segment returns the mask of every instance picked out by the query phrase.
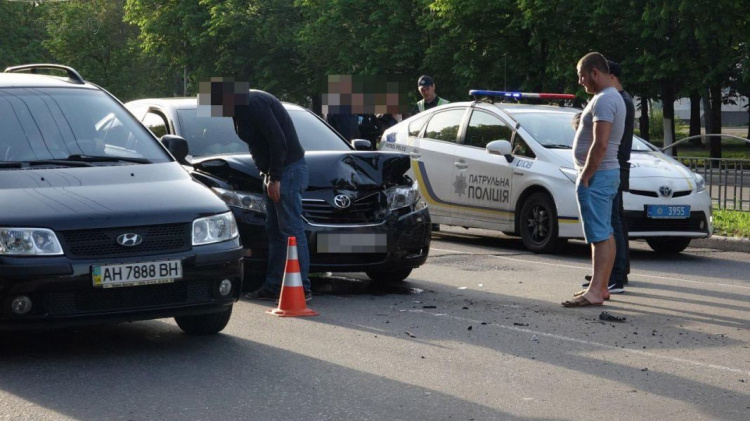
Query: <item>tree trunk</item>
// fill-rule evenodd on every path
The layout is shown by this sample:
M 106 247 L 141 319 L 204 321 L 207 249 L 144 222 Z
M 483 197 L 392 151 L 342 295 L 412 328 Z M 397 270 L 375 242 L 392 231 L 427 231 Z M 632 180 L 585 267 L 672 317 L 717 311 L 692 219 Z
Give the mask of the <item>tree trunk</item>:
M 710 90 L 706 89 L 702 97 L 703 111 L 703 121 L 705 129 L 705 133 L 712 133 L 712 122 L 710 117 L 711 113 L 711 105 L 709 100 L 710 94 Z M 710 137 L 703 136 L 701 140 L 703 144 L 707 146 L 710 144 Z
M 722 107 L 721 86 L 712 86 L 709 88 L 710 92 L 710 104 L 711 106 L 709 118 L 711 122 L 711 134 L 720 134 L 722 125 L 721 112 Z M 721 158 L 721 138 L 716 136 L 711 136 L 709 140 L 710 148 L 710 158 Z
M 639 121 L 639 127 L 642 138 L 648 141 L 650 139 L 649 130 L 650 130 L 649 123 L 649 100 L 645 97 L 641 97 L 640 102 L 640 107 L 641 113 Z
M 701 134 L 701 124 L 700 105 L 701 97 L 699 92 L 696 91 L 691 93 L 690 98 L 690 123 L 689 136 L 697 136 Z M 698 147 L 701 146 L 701 138 L 695 138 L 690 141 L 691 145 Z
M 663 147 L 665 148 L 671 145 L 675 141 L 674 106 L 675 96 L 673 87 L 670 82 L 665 82 L 662 87 L 663 116 L 664 138 Z M 672 156 L 676 156 L 677 152 L 676 147 L 672 147 L 665 152 Z

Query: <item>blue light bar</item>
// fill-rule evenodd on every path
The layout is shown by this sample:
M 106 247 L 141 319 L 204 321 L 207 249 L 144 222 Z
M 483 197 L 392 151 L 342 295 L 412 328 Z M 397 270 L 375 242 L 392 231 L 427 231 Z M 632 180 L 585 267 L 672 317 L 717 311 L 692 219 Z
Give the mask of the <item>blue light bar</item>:
M 523 92 L 503 91 L 481 90 L 470 90 L 468 95 L 477 96 L 489 96 L 519 99 L 527 98 L 540 99 L 558 99 L 556 100 L 566 99 L 571 100 L 575 98 L 575 95 L 571 94 L 543 93 L 531 93 Z

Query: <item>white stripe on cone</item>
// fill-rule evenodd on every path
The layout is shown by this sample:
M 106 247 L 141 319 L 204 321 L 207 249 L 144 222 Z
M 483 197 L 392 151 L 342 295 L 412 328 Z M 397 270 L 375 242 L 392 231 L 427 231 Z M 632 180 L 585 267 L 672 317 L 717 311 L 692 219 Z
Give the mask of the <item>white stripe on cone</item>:
M 285 266 L 285 272 L 283 280 L 283 287 L 303 287 L 300 271 L 287 272 Z M 297 261 L 297 266 L 299 267 L 296 244 L 292 246 L 288 247 L 288 254 L 287 261 Z

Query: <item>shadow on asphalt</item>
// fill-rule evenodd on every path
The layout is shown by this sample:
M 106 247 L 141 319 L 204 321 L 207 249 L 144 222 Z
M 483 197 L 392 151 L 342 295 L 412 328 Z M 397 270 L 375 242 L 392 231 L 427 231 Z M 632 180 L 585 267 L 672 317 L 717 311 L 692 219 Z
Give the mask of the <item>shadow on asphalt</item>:
M 0 400 L 3 404 L 3 415 L 34 419 L 43 418 L 157 420 L 235 419 L 240 420 L 288 420 L 305 419 L 324 420 L 371 419 L 435 420 L 444 419 L 446 408 L 459 409 L 467 420 L 524 419 L 502 411 L 430 389 L 390 379 L 290 351 L 224 334 L 214 336 L 192 337 L 181 333 L 176 326 L 158 321 L 109 326 L 19 333 L 9 337 L 0 336 Z M 45 408 L 53 413 L 35 414 L 33 406 Z

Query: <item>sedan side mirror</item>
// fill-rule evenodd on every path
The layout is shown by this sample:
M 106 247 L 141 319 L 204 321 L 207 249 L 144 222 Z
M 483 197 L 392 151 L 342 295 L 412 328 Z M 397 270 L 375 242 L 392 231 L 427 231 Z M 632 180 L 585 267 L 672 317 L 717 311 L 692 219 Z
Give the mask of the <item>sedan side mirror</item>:
M 165 146 L 178 162 L 183 165 L 191 165 L 187 160 L 189 150 L 187 141 L 183 138 L 179 136 L 175 135 L 165 135 L 160 138 L 161 143 Z
M 511 154 L 511 150 L 512 151 L 510 142 L 506 140 L 497 140 L 489 142 L 486 146 L 486 149 L 488 153 L 495 155 L 504 155 L 508 163 L 512 162 L 514 158 Z
M 354 149 L 360 151 L 365 150 L 369 151 L 372 150 L 372 145 L 370 141 L 365 139 L 355 139 L 351 141 L 354 148 Z

